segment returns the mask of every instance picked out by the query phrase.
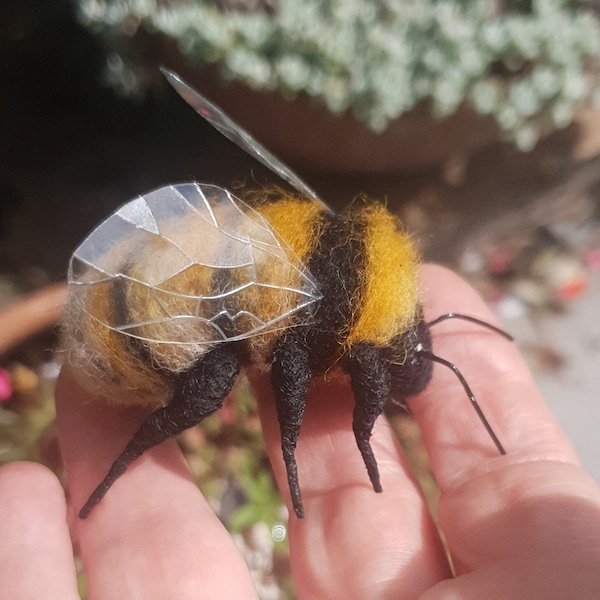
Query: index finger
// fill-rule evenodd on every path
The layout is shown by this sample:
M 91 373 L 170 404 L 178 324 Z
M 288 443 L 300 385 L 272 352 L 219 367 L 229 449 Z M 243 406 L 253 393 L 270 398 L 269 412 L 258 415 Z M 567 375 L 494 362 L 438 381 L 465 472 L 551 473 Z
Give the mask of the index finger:
M 479 404 L 507 452 L 505 462 L 544 459 L 578 464 L 578 459 L 570 443 L 538 391 L 527 367 L 515 344 L 493 332 L 464 321 L 451 320 L 432 327 L 433 352 L 457 366 L 469 384 Z M 472 407 L 464 390 L 454 374 L 440 365 L 435 365 L 432 380 L 424 392 L 409 402 L 412 413 L 420 426 L 436 478 L 442 488 L 458 477 L 463 477 L 471 469 L 486 468 L 500 455 Z M 449 312 L 463 313 L 497 325 L 494 315 L 475 291 L 454 273 L 436 265 L 424 265 L 420 270 L 425 320 L 429 321 Z
M 568 559 L 579 565 L 582 539 L 597 540 L 600 492 L 590 476 L 580 467 L 574 450 L 543 400 L 515 344 L 494 333 L 457 320 L 435 327 L 432 350 L 460 367 L 492 427 L 507 451 L 506 456 L 500 455 L 471 407 L 465 392 L 451 371 L 436 365 L 430 387 L 409 403 L 421 428 L 434 473 L 440 488 L 439 519 L 456 571 L 461 576 L 435 587 L 427 598 L 479 598 L 483 590 L 493 590 L 498 598 L 520 597 L 547 596 L 547 590 L 563 585 L 556 567 Z M 493 323 L 493 316 L 476 293 L 457 276 L 440 267 L 426 266 L 421 270 L 426 319 L 430 320 L 450 311 L 465 313 Z M 540 571 L 553 577 L 553 584 L 539 578 Z M 596 551 L 595 542 L 589 542 L 584 553 Z

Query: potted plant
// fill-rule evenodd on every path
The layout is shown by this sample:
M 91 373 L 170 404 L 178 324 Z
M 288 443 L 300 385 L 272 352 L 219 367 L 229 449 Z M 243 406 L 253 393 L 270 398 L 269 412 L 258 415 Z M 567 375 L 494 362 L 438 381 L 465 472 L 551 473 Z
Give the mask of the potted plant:
M 496 137 L 511 139 L 521 150 L 530 150 L 544 134 L 570 124 L 579 106 L 600 107 L 600 93 L 596 91 L 600 53 L 600 13 L 594 3 L 569 0 L 419 0 L 382 0 L 378 2 L 359 0 L 219 0 L 79 0 L 80 21 L 104 36 L 109 47 L 108 72 L 112 80 L 127 88 L 146 85 L 159 60 L 183 73 L 283 157 L 318 167 L 356 172 L 412 169 L 437 162 L 454 153 L 465 153 Z

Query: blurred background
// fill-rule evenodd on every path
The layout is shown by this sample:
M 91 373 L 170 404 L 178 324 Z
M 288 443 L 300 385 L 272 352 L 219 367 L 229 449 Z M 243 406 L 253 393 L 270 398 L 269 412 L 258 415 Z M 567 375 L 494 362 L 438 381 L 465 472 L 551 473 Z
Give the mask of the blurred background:
M 488 301 L 522 349 L 543 392 L 592 475 L 600 482 L 600 361 L 600 87 L 600 11 L 595 2 L 559 0 L 390 1 L 191 0 L 4 0 L 0 9 L 0 311 L 0 463 L 23 458 L 41 460 L 62 472 L 53 429 L 52 389 L 57 370 L 55 324 L 65 292 L 61 286 L 72 249 L 96 223 L 133 196 L 164 184 L 193 179 L 235 188 L 280 181 L 206 124 L 169 88 L 157 69 L 160 64 L 177 71 L 292 167 L 334 208 L 342 207 L 360 193 L 384 199 L 399 214 L 426 259 L 444 263 L 468 278 Z M 262 598 L 294 597 L 285 566 L 285 517 L 268 472 L 252 400 L 242 386 L 239 397 L 205 425 L 182 436 L 182 443 L 203 490 L 213 497 L 215 508 L 256 565 Z M 426 485 L 434 487 L 411 426 L 401 419 L 399 427 Z

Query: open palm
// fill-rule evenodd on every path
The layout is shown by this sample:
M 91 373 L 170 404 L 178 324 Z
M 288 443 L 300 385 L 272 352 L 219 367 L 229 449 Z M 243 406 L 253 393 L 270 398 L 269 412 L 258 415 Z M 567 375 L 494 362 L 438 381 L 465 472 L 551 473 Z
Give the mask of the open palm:
M 600 491 L 578 463 L 577 457 L 535 388 L 516 348 L 500 336 L 463 322 L 449 322 L 435 328 L 434 351 L 460 366 L 509 454 L 499 456 L 453 375 L 437 366 L 430 387 L 409 405 L 420 427 L 441 492 L 440 521 L 458 574 L 454 578 L 421 494 L 386 420 L 378 420 L 372 439 L 385 492 L 374 494 L 357 450 L 351 426 L 352 396 L 342 383 L 315 387 L 310 398 L 297 452 L 306 518 L 291 517 L 289 527 L 292 567 L 299 598 L 312 600 L 405 598 L 426 600 L 563 599 L 600 599 Z M 87 575 L 89 600 L 243 599 L 256 598 L 248 571 L 231 539 L 200 494 L 174 441 L 154 448 L 133 464 L 86 521 L 72 520 Z M 44 468 L 29 462 L 9 465 L 0 470 L 0 599 L 77 599 L 71 540 L 66 516 L 75 514 L 144 416 L 137 411 L 109 408 L 86 396 L 65 373 L 56 392 L 61 443 L 69 477 L 68 509 L 60 483 Z M 421 273 L 423 299 L 427 320 L 452 310 L 494 320 L 478 296 L 456 276 L 438 267 L 425 265 Z M 267 445 L 281 491 L 289 501 L 274 404 L 266 381 L 255 383 Z

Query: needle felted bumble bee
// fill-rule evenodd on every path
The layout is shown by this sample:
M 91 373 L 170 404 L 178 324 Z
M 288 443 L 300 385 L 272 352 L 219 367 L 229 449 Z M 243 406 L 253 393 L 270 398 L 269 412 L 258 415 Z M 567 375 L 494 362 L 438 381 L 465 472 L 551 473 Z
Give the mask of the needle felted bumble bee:
M 383 491 L 369 438 L 389 396 L 402 404 L 428 386 L 434 361 L 453 369 L 499 452 L 505 453 L 458 368 L 432 352 L 430 327 L 455 316 L 509 336 L 493 326 L 465 315 L 449 314 L 425 324 L 418 298 L 417 253 L 397 218 L 378 203 L 356 201 L 340 214 L 333 214 L 296 175 L 217 108 L 170 71 L 162 71 L 170 83 L 191 106 L 221 132 L 284 179 L 297 193 L 277 189 L 250 193 L 239 199 L 221 187 L 197 183 L 172 184 L 131 200 L 98 226 L 73 253 L 68 274 L 70 293 L 64 323 L 69 359 L 86 388 L 106 398 L 118 397 L 127 402 L 153 409 L 81 510 L 84 519 L 128 466 L 148 449 L 197 424 L 220 408 L 242 369 L 270 370 L 281 432 L 282 447 L 295 514 L 304 516 L 295 453 L 310 379 L 336 368 L 348 375 L 355 398 L 352 429 L 375 492 Z

